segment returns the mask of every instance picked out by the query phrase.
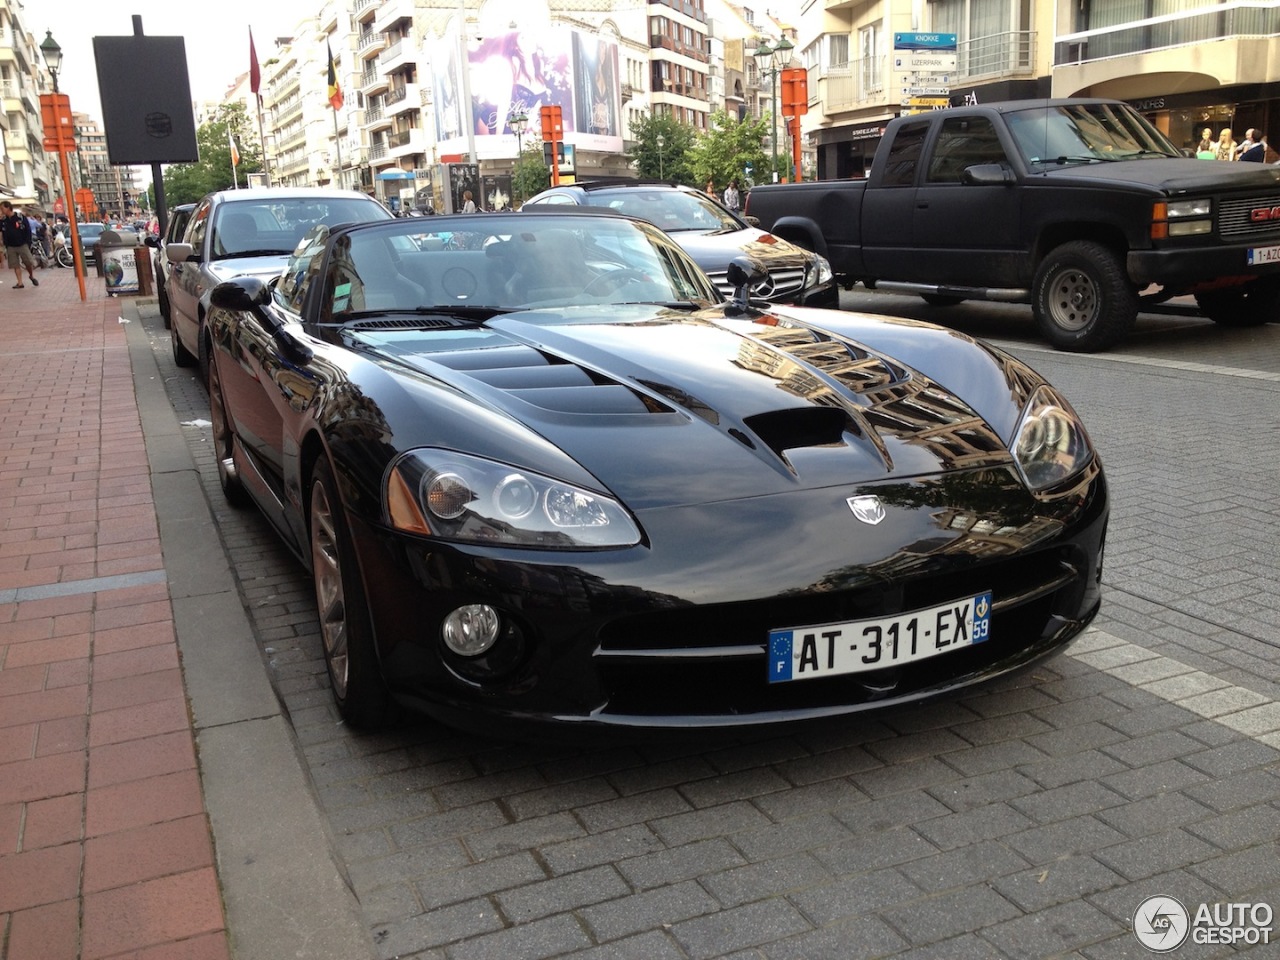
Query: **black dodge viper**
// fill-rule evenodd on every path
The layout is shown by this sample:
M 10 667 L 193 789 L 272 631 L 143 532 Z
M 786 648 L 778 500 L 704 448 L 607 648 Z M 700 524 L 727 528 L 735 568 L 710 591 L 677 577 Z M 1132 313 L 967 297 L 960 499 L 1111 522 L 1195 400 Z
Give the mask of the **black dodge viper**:
M 1100 459 L 1070 403 L 1030 367 L 987 344 L 933 325 L 863 314 L 756 303 L 748 295 L 764 269 L 746 257 L 729 267 L 736 294 L 726 299 L 671 238 L 646 222 L 587 208 L 318 226 L 302 240 L 278 279 L 237 278 L 215 287 L 208 321 L 211 417 L 222 489 L 233 503 L 255 503 L 312 574 L 333 694 L 344 719 L 367 726 L 384 722 L 398 703 L 455 725 L 514 736 L 551 724 L 584 728 L 735 728 L 844 715 L 951 693 L 1028 666 L 1063 649 L 1097 613 L 1108 500 Z

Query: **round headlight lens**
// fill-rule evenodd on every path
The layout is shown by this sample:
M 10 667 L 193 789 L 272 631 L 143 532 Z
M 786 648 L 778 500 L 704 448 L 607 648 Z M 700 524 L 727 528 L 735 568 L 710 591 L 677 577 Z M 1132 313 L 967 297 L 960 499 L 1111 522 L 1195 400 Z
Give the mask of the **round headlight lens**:
M 463 657 L 477 657 L 488 651 L 497 640 L 500 628 L 500 617 L 495 609 L 485 604 L 472 604 L 459 607 L 446 616 L 441 627 L 442 638 L 449 650 Z
M 528 479 L 518 474 L 512 474 L 505 477 L 497 486 L 494 493 L 494 501 L 499 512 L 506 517 L 517 520 L 527 517 L 537 505 L 538 495 L 537 491 Z

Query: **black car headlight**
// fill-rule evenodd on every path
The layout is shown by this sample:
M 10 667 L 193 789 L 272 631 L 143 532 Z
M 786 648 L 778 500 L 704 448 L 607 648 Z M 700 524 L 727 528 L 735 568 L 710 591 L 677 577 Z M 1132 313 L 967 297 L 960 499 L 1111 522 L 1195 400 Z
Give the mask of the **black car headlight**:
M 498 462 L 452 451 L 426 448 L 405 453 L 391 466 L 386 479 L 386 508 L 389 524 L 402 531 L 473 543 L 559 549 L 581 549 L 629 546 L 641 541 L 639 529 L 623 506 L 609 495 Z
M 1031 490 L 1037 493 L 1055 487 L 1080 473 L 1093 459 L 1095 455 L 1091 442 L 1078 415 L 1058 392 L 1047 385 L 1040 385 L 1028 401 L 1011 444 L 1011 450 L 1023 478 Z

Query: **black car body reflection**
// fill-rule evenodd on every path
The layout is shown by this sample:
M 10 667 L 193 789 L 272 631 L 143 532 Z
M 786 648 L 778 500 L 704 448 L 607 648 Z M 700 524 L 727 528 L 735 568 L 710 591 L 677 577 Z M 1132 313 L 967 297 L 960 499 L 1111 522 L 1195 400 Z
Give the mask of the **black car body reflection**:
M 987 345 L 929 324 L 797 307 L 759 309 L 744 298 L 762 272 L 744 260 L 729 269 L 739 293 L 729 302 L 671 239 L 646 222 L 581 210 L 416 219 L 316 229 L 273 283 L 245 277 L 216 287 L 212 300 L 211 416 L 223 488 L 234 501 L 253 500 L 313 573 L 334 697 L 347 720 L 376 724 L 396 700 L 456 724 L 522 734 L 544 720 L 582 727 L 735 727 L 832 716 L 944 694 L 1020 669 L 1063 648 L 1096 614 L 1108 501 L 1100 462 L 1069 404 L 1027 366 Z

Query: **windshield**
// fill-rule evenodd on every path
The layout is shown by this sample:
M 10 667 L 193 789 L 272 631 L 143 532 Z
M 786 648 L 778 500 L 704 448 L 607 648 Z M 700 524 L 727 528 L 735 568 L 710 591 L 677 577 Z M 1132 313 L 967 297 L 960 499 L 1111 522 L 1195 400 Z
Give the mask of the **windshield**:
M 213 224 L 212 252 L 214 259 L 241 256 L 289 255 L 300 240 L 314 226 L 388 219 L 390 215 L 374 200 L 355 197 L 309 198 L 267 198 L 251 201 L 227 201 L 217 207 Z
M 1007 114 L 1008 124 L 1027 164 L 1066 164 L 1182 156 L 1181 152 L 1143 116 L 1124 104 L 1082 103 L 1014 111 Z
M 719 301 L 719 294 L 689 257 L 658 229 L 625 218 L 575 215 L 486 214 L 470 216 L 400 219 L 375 227 L 342 232 L 324 248 L 300 246 L 277 294 L 301 307 L 307 284 L 322 284 L 320 321 L 342 322 L 375 313 L 474 313 L 478 307 L 502 310 L 597 304 L 646 303 L 681 304 Z
M 667 232 L 691 231 L 716 232 L 741 230 L 743 226 L 731 213 L 704 195 L 694 192 L 672 189 L 623 188 L 616 190 L 591 190 L 586 192 L 585 205 L 603 207 L 625 215 L 644 219 Z

